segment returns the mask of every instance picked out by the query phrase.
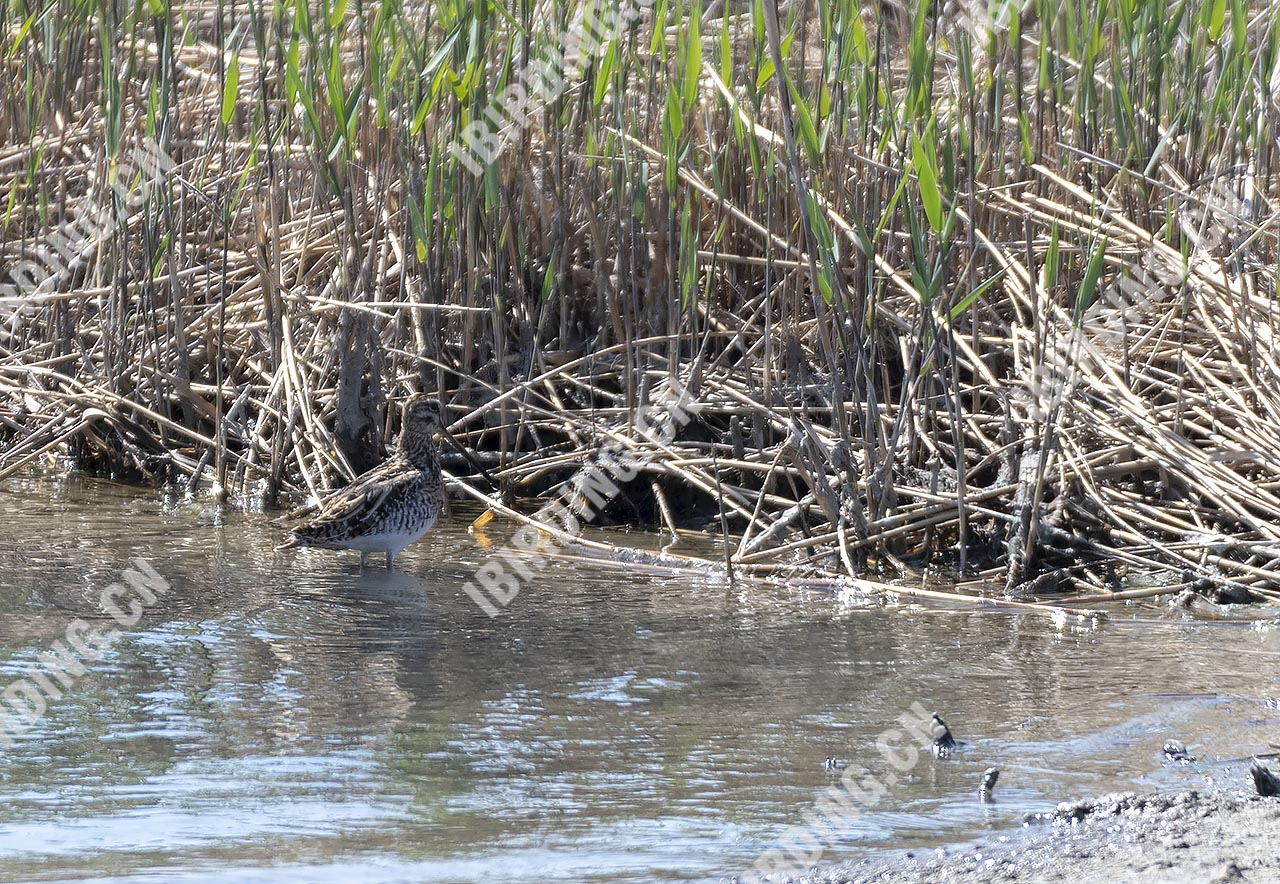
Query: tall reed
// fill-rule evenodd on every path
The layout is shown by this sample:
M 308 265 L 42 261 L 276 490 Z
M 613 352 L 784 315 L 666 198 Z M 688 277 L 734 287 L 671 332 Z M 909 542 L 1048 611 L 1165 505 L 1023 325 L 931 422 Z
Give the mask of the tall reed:
M 566 90 L 503 120 L 504 150 L 477 175 L 455 148 L 469 124 L 492 117 L 535 61 L 552 58 L 601 0 L 191 2 L 78 0 L 0 0 L 0 266 L 12 271 L 69 223 L 106 207 L 115 222 L 21 301 L 0 344 L 0 408 L 7 448 L 0 475 L 64 447 L 88 466 L 194 485 L 201 476 L 240 497 L 324 489 L 375 461 L 389 431 L 387 402 L 418 386 L 442 392 L 458 429 L 518 492 L 539 493 L 565 477 L 669 375 L 693 384 L 705 407 L 697 429 L 654 458 L 615 515 L 661 522 L 662 497 L 676 493 L 707 523 L 724 501 L 740 567 L 839 573 L 941 558 L 1017 588 L 1115 586 L 1115 566 L 1268 589 L 1280 469 L 1275 334 L 1277 17 L 1275 3 L 1113 0 L 867 5 L 849 0 L 659 1 L 597 50 L 568 57 Z M 135 172 L 124 200 L 110 185 L 143 138 L 154 139 L 176 165 L 154 182 Z

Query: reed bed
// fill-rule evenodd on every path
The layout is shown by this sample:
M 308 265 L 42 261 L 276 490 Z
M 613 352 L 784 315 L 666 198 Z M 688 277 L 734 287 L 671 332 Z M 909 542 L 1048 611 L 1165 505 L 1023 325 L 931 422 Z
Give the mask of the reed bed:
M 410 389 L 438 390 L 472 459 L 450 461 L 458 481 L 502 511 L 525 516 L 609 445 L 623 445 L 641 465 L 601 521 L 724 534 L 733 574 L 814 583 L 950 574 L 1007 597 L 1090 604 L 1179 593 L 1222 601 L 1280 598 L 1280 367 L 1278 356 L 1276 157 L 1280 40 L 1275 3 L 1034 0 L 1021 4 L 871 5 L 844 1 L 652 3 L 602 45 L 567 57 L 565 89 L 501 118 L 505 148 L 477 174 L 454 149 L 467 127 L 506 105 L 532 63 L 552 57 L 600 4 L 567 0 L 221 2 L 0 0 L 0 279 L 39 264 L 39 280 L 8 297 L 0 339 L 0 478 L 54 455 L 123 478 L 206 488 L 244 504 L 323 492 L 377 461 L 393 428 L 394 402 Z M 632 418 L 669 379 L 690 389 L 699 412 L 670 445 L 638 434 Z M 133 158 L 148 138 L 167 160 L 153 171 Z

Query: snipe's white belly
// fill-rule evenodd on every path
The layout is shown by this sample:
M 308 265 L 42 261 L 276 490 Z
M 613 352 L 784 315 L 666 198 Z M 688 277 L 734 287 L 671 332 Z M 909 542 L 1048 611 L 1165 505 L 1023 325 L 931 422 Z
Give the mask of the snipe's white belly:
M 435 520 L 431 520 L 403 530 L 388 530 L 379 533 L 348 537 L 331 541 L 328 545 L 332 548 L 357 550 L 364 553 L 377 552 L 398 552 L 422 538 L 432 527 Z

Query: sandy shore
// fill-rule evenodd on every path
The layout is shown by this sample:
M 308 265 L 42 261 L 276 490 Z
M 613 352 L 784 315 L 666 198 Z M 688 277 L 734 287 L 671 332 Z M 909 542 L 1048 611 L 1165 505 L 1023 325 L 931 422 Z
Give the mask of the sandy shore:
M 1207 792 L 1188 791 L 1170 794 L 1116 793 L 1095 799 L 1061 804 L 1055 812 L 1033 818 L 1022 828 L 950 851 L 906 853 L 892 860 L 871 860 L 820 870 L 795 880 L 807 884 L 934 884 L 1002 884 L 1006 882 L 1090 882 L 1158 884 L 1169 882 L 1280 882 L 1280 798 L 1263 798 L 1241 791 Z

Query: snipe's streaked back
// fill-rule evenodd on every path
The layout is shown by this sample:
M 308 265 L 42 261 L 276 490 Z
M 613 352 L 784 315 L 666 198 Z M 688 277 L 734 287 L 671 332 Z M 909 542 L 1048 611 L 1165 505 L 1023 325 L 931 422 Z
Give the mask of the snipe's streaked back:
M 292 537 L 277 549 L 308 546 L 329 549 L 353 549 L 361 552 L 361 566 L 369 552 L 385 552 L 389 571 L 394 565 L 395 555 L 430 531 L 444 506 L 439 453 L 434 434 L 441 428 L 441 405 L 426 394 L 414 394 L 402 405 L 402 428 L 397 448 L 389 459 L 315 505 L 288 516 L 288 520 L 302 520 L 292 527 Z

